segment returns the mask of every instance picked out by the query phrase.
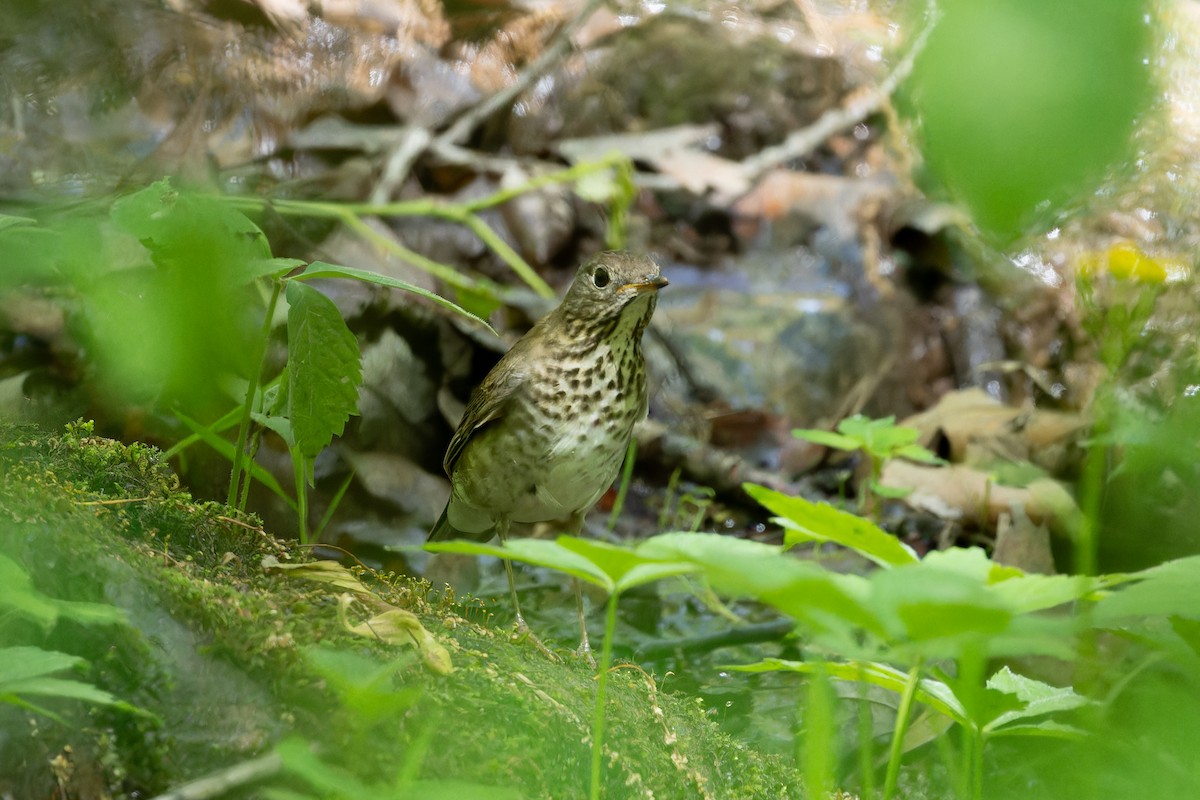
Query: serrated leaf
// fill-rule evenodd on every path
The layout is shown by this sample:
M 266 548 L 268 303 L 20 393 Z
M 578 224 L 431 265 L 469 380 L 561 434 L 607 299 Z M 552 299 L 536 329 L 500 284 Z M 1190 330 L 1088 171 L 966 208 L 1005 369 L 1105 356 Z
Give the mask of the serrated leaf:
M 1017 674 L 1005 666 L 987 680 L 987 688 L 1015 696 L 1022 704 L 1021 708 L 1002 713 L 985 726 L 985 730 L 993 732 L 1012 723 L 1047 714 L 1075 709 L 1094 704 L 1093 700 L 1075 693 L 1070 687 L 1058 687 Z
M 408 292 L 424 298 L 482 326 L 492 333 L 497 333 L 485 320 L 437 294 L 407 282 L 373 272 L 322 262 L 312 262 L 303 273 L 290 279 L 290 281 L 307 280 L 322 278 L 340 278 L 351 279 Z
M 296 449 L 305 459 L 314 459 L 332 440 L 333 436 L 341 434 L 349 417 L 357 412 L 358 388 L 361 383 L 361 356 L 357 342 L 334 303 L 317 290 L 291 279 L 286 290 L 288 304 L 288 354 L 289 368 L 287 416 L 290 420 Z
M 185 266 L 193 270 L 204 268 L 214 272 L 231 285 L 243 285 L 264 274 L 262 265 L 272 263 L 270 248 L 264 233 L 249 218 L 216 198 L 173 188 L 169 180 L 164 179 L 113 203 L 111 218 L 120 229 L 133 236 L 150 251 L 155 262 L 161 267 Z
M 785 528 L 785 544 L 791 545 L 801 541 L 830 541 L 850 548 L 884 567 L 915 563 L 918 559 L 914 551 L 894 537 L 867 520 L 823 503 L 815 503 L 752 484 L 744 484 L 743 488 L 751 497 L 781 518 Z

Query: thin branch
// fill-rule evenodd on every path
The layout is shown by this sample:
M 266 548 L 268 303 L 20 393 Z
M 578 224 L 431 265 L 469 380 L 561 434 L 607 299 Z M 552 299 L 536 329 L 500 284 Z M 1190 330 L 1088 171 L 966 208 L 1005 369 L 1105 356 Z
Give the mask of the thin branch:
M 936 17 L 931 17 L 929 23 L 922 29 L 906 53 L 878 86 L 853 93 L 844 104 L 828 111 L 812 124 L 791 134 L 780 144 L 763 150 L 740 162 L 748 180 L 753 181 L 772 168 L 784 162 L 800 158 L 808 154 L 834 134 L 860 122 L 883 106 L 900 85 L 911 73 L 917 56 L 923 51 L 929 35 L 937 23 Z
M 518 75 L 514 81 L 465 113 L 455 121 L 452 126 L 434 139 L 437 144 L 462 144 L 483 121 L 502 108 L 508 106 L 534 82 L 550 69 L 569 49 L 573 37 L 590 18 L 595 11 L 604 4 L 605 0 L 589 0 L 580 12 L 562 26 L 542 53 Z
M 238 764 L 183 785 L 157 796 L 154 800 L 207 800 L 225 795 L 234 789 L 276 774 L 282 770 L 282 760 L 278 754 L 272 753 L 265 756 Z

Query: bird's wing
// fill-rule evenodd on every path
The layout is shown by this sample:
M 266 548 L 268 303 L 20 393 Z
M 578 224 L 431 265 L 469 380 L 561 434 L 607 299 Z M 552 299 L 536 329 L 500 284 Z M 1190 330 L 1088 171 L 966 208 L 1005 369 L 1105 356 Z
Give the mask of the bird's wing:
M 505 416 L 512 402 L 522 390 L 526 380 L 526 371 L 520 367 L 521 354 L 535 345 L 527 338 L 518 341 L 487 375 L 480 385 L 473 392 L 446 452 L 442 466 L 448 476 L 452 476 L 454 465 L 475 433 L 487 425 L 495 422 Z

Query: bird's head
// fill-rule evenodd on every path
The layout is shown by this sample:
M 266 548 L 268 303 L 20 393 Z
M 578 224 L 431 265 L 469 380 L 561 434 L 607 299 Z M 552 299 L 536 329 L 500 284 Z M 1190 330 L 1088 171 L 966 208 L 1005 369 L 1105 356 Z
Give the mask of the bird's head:
M 580 268 L 560 307 L 562 313 L 567 319 L 588 320 L 592 324 L 620 319 L 627 311 L 634 317 L 648 319 L 655 306 L 657 291 L 669 283 L 661 275 L 658 267 L 648 256 L 622 252 L 604 252 L 597 255 Z

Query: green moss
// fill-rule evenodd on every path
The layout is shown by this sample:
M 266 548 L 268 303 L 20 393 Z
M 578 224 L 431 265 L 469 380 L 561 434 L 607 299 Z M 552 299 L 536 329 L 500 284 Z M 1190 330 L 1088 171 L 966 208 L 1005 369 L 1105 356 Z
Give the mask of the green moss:
M 90 662 L 89 680 L 157 716 L 141 717 L 64 702 L 56 709 L 78 723 L 69 728 L 37 719 L 39 737 L 0 758 L 0 791 L 31 796 L 50 793 L 57 785 L 47 762 L 67 744 L 114 797 L 154 792 L 261 754 L 290 733 L 316 744 L 324 757 L 373 784 L 395 781 L 401 773 L 429 780 L 451 779 L 516 788 L 523 797 L 585 797 L 595 676 L 580 663 L 552 664 L 531 647 L 509 642 L 504 633 L 463 620 L 464 609 L 442 600 L 435 609 L 427 600 L 429 584 L 399 576 L 361 575 L 381 603 L 413 611 L 450 650 L 457 670 L 442 678 L 423 669 L 410 650 L 355 636 L 340 621 L 336 588 L 261 567 L 266 555 L 287 563 L 305 558 L 222 505 L 192 502 L 154 449 L 96 438 L 88 425 L 74 425 L 61 436 L 0 424 L 0 550 L 25 566 L 41 592 L 56 597 L 111 603 L 127 610 L 132 626 L 122 630 L 61 624 L 46 637 L 29 628 L 20 632 L 30 644 L 79 654 Z M 605 797 L 788 797 L 797 795 L 795 774 L 777 761 L 759 756 L 717 731 L 694 700 L 659 693 L 650 677 L 633 666 L 615 671 L 610 688 Z M 315 646 L 397 668 L 356 704 L 331 690 L 331 677 L 315 668 L 304 654 Z M 0 717 L 0 736 L 15 742 L 34 717 L 7 709 Z

